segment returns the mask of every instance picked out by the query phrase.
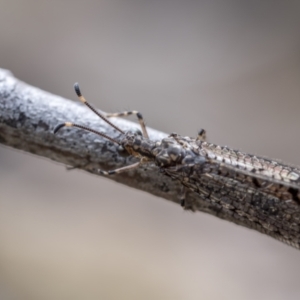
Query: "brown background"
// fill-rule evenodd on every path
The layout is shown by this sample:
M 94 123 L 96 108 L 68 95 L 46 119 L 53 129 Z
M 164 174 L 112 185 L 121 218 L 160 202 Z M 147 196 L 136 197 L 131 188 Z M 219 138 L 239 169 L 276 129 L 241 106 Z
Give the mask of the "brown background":
M 299 147 L 300 107 L 300 1 L 132 1 L 128 0 L 104 1 L 22 1 L 2 0 L 0 14 L 0 67 L 10 69 L 18 78 L 48 91 L 76 100 L 72 85 L 78 80 L 86 97 L 98 107 L 106 111 L 139 110 L 143 113 L 149 126 L 165 131 L 195 136 L 199 128 L 206 128 L 210 141 L 300 165 Z M 67 172 L 64 166 L 1 146 L 0 153 L 0 299 L 281 299 L 299 299 L 300 252 L 260 234 L 201 213 L 193 214 L 184 211 L 177 205 L 116 183 L 78 171 Z

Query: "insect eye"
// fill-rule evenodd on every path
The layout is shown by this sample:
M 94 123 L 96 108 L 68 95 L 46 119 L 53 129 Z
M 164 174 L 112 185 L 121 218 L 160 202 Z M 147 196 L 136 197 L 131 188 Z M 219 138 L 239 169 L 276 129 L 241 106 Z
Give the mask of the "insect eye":
M 140 136 L 143 136 L 142 132 L 140 131 L 142 130 L 140 130 L 136 128 L 136 129 L 133 130 L 133 133 Z
M 182 152 L 180 148 L 175 147 L 171 147 L 167 149 L 167 152 L 170 157 L 172 161 L 179 161 L 182 156 Z
M 121 145 L 119 145 L 117 149 L 119 152 L 125 152 L 125 150 L 123 146 Z

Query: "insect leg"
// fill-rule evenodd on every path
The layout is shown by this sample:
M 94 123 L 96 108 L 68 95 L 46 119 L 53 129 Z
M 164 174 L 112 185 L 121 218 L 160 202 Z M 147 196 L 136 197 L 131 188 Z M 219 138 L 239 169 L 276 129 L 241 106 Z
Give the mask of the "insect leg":
M 66 170 L 69 171 L 81 168 L 83 168 L 87 167 L 90 163 L 89 161 L 88 163 L 81 165 L 70 166 L 66 166 Z
M 176 141 L 177 143 L 183 146 L 185 146 L 185 142 L 181 141 L 178 137 L 178 134 L 173 132 L 173 133 L 170 134 L 169 137 L 173 137 Z
M 115 117 L 126 117 L 132 115 L 136 115 L 138 119 L 140 125 L 143 133 L 143 135 L 145 138 L 149 138 L 146 127 L 143 117 L 141 113 L 137 111 L 124 111 L 126 112 L 116 113 L 108 113 L 104 116 L 106 116 L 106 118 Z
M 105 171 L 98 169 L 98 172 L 102 175 L 112 175 L 121 173 L 121 172 L 136 168 L 141 164 L 141 161 L 138 162 L 124 167 L 123 167 L 116 169 L 108 171 Z
M 206 130 L 202 129 L 200 129 L 198 133 L 197 140 L 206 141 Z
M 197 136 L 196 140 L 201 141 L 206 141 L 206 130 L 202 129 L 200 129 Z M 173 137 L 177 142 L 179 144 L 185 147 L 187 144 L 186 142 L 181 140 L 178 135 L 178 134 L 173 132 L 173 133 L 170 134 L 169 137 Z
M 180 203 L 183 208 L 185 207 L 185 203 L 186 191 L 186 187 L 182 185 L 180 195 Z

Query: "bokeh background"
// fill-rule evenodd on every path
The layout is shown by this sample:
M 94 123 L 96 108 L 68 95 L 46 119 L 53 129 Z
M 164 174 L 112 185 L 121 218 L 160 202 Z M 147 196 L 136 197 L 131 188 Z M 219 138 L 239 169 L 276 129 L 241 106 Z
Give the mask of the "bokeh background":
M 300 1 L 164 1 L 104 0 L 92 1 L 29 1 L 0 0 L 0 67 L 10 69 L 19 79 L 48 91 L 76 100 L 72 83 L 79 81 L 86 97 L 100 109 L 111 112 L 133 109 L 143 112 L 148 125 L 163 131 L 195 136 L 199 128 L 207 129 L 209 141 L 300 165 L 299 147 L 300 105 Z M 0 299 L 245 299 L 299 299 L 300 252 L 266 236 L 205 214 L 184 212 L 179 206 L 159 198 L 77 170 L 70 172 L 63 166 L 38 157 L 0 146 Z

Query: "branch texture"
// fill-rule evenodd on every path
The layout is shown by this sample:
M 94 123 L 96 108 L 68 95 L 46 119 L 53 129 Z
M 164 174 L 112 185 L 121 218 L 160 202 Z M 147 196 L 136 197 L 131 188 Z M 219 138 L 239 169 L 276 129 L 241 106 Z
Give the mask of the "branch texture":
M 102 132 L 111 137 L 116 137 L 120 134 L 96 116 L 83 105 L 46 92 L 22 82 L 17 79 L 8 71 L 0 69 L 0 143 L 50 159 L 60 163 L 96 174 L 96 169 L 100 168 L 105 170 L 118 168 L 135 162 L 135 159 L 119 151 L 115 144 L 94 134 L 72 128 L 62 130 L 54 136 L 53 131 L 57 124 L 67 121 L 83 124 Z M 109 178 L 123 184 L 180 204 L 179 195 L 182 184 L 160 173 L 157 166 L 150 164 L 125 172 L 116 175 Z M 254 228 L 251 224 L 224 213 L 205 201 L 197 194 L 190 191 L 186 196 L 187 208 L 208 213 L 246 227 L 254 229 L 272 236 L 272 234 L 258 228 Z M 116 125 L 125 130 L 137 128 L 137 124 L 121 119 L 112 120 Z M 152 140 L 161 140 L 167 134 L 151 129 L 147 129 Z

